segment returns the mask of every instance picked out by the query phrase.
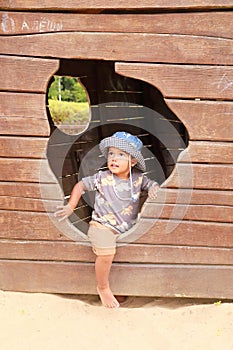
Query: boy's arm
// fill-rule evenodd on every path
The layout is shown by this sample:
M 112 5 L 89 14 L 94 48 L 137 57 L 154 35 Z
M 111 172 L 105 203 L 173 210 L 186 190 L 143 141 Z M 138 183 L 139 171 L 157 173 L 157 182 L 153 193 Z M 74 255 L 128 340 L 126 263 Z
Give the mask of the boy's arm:
M 79 181 L 74 187 L 71 193 L 70 200 L 69 198 L 68 204 L 61 206 L 57 207 L 58 210 L 54 213 L 55 217 L 59 218 L 59 221 L 65 220 L 66 219 L 72 214 L 80 199 L 82 195 L 82 194 L 85 190 L 86 189 L 84 183 L 81 181 Z
M 142 190 L 146 190 L 148 193 L 148 197 L 151 199 L 156 199 L 157 197 L 157 193 L 160 187 L 158 183 L 155 181 L 150 179 L 145 175 L 143 175 L 142 186 Z
M 79 181 L 74 187 L 71 193 L 70 199 L 69 199 L 68 203 L 72 209 L 73 210 L 74 210 L 78 203 L 83 193 L 86 189 L 84 183 L 81 181 Z

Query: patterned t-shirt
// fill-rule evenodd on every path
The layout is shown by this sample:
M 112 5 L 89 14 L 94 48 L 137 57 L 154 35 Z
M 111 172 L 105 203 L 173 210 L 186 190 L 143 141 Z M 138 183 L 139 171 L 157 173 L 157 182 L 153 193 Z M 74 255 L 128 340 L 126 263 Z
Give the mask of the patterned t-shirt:
M 92 220 L 97 221 L 113 229 L 119 233 L 123 233 L 132 227 L 135 223 L 137 218 L 139 205 L 139 199 L 141 191 L 144 190 L 148 191 L 150 187 L 156 183 L 155 181 L 151 180 L 145 175 L 134 169 L 132 172 L 132 179 L 133 187 L 131 192 L 131 184 L 130 179 L 123 180 L 113 174 L 108 170 L 104 171 L 100 171 L 94 175 L 82 179 L 86 189 L 89 191 L 96 191 L 95 198 L 94 209 L 92 213 Z M 134 200 L 132 198 L 132 192 L 133 196 Z

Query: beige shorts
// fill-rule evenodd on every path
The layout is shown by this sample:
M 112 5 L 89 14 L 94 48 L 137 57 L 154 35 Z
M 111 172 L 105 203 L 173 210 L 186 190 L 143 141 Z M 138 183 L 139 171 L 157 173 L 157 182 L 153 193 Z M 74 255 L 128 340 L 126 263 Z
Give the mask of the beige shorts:
M 89 224 L 89 229 L 87 234 L 92 246 L 93 251 L 97 256 L 100 255 L 114 255 L 116 252 L 116 246 L 117 238 L 121 235 L 114 232 L 114 231 L 98 222 L 92 221 Z

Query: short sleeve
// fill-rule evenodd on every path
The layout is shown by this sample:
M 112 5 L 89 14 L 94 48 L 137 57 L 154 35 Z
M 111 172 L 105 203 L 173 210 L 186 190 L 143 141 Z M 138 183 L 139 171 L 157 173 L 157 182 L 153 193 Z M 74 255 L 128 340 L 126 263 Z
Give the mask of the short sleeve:
M 99 174 L 95 174 L 92 176 L 90 176 L 82 178 L 82 182 L 83 182 L 86 189 L 86 190 L 91 191 L 93 191 L 97 189 L 98 175 Z
M 158 185 L 159 184 L 155 181 L 150 179 L 145 175 L 143 175 L 142 181 L 141 190 L 144 190 L 148 192 L 148 191 L 150 188 L 152 186 L 156 184 Z

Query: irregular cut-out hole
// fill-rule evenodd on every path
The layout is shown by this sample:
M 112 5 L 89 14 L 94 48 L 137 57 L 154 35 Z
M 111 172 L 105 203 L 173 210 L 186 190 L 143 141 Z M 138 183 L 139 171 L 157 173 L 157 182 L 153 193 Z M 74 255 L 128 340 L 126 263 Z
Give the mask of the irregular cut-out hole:
M 49 110 L 54 126 L 58 127 L 64 133 L 72 135 L 81 133 L 86 127 L 90 120 L 90 108 L 88 100 L 88 96 L 86 91 L 83 85 L 77 77 L 65 76 L 61 76 L 55 75 L 53 78 L 48 91 L 48 106 Z
M 64 192 L 64 199 L 68 199 L 73 187 L 81 177 L 94 174 L 101 167 L 105 167 L 100 159 L 97 146 L 103 138 L 111 135 L 116 131 L 127 131 L 139 136 L 144 145 L 143 153 L 146 163 L 148 176 L 161 184 L 168 178 L 173 170 L 180 152 L 188 146 L 188 134 L 186 128 L 173 112 L 168 108 L 160 91 L 146 82 L 122 76 L 116 73 L 114 67 L 114 62 L 93 60 L 71 60 L 61 59 L 57 75 L 79 77 L 79 81 L 83 84 L 88 94 L 91 112 L 91 119 L 86 129 L 78 135 L 68 135 L 55 126 L 48 110 L 48 115 L 52 131 L 47 152 L 49 163 Z M 93 198 L 91 194 L 87 194 L 81 200 L 70 220 L 80 231 L 86 232 L 91 215 Z

